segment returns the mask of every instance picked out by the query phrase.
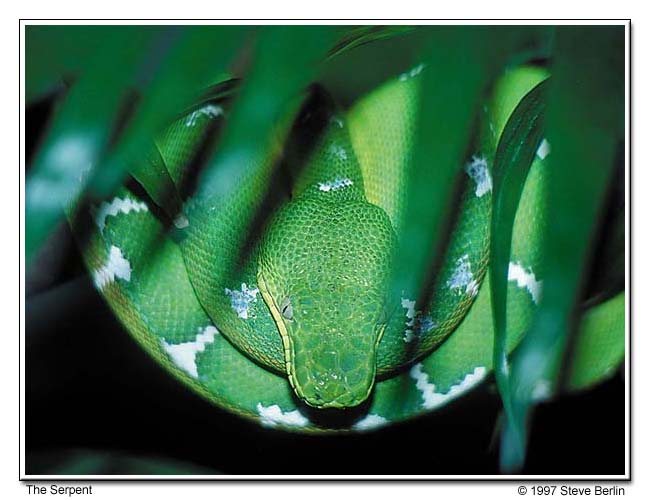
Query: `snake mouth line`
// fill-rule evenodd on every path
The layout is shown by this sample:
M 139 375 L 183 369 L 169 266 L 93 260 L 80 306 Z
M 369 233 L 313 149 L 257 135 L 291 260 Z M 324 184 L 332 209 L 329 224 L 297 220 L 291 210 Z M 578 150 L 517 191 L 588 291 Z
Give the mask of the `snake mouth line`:
M 283 351 L 285 359 L 285 368 L 291 387 L 302 400 L 304 400 L 304 394 L 295 380 L 295 376 L 292 363 L 294 358 L 293 351 L 293 345 L 287 331 L 281 316 L 280 309 L 269 291 L 260 266 L 257 275 L 259 288 L 265 303 L 269 309 L 280 334 L 281 339 L 283 346 Z

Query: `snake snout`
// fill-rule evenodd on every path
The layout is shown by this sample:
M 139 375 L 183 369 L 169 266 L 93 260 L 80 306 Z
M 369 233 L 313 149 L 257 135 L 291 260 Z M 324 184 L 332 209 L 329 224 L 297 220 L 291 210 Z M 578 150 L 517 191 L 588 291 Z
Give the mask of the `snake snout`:
M 309 360 L 297 355 L 295 361 L 296 369 L 291 378 L 297 395 L 310 406 L 318 408 L 347 408 L 357 406 L 367 399 L 373 387 L 375 375 L 375 366 L 374 349 L 364 352 L 348 352 L 316 349 L 309 352 Z

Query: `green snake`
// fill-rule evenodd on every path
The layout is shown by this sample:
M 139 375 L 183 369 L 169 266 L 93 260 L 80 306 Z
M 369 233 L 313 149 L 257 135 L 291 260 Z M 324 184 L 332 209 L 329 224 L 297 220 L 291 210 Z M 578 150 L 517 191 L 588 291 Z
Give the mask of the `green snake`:
M 92 231 L 82 251 L 95 284 L 131 335 L 166 369 L 193 390 L 220 407 L 266 426 L 296 431 L 371 430 L 439 409 L 487 379 L 492 369 L 493 322 L 488 277 L 493 162 L 498 140 L 510 113 L 525 94 L 548 75 L 543 69 L 523 68 L 508 73 L 496 87 L 478 120 L 477 133 L 462 167 L 458 193 L 458 213 L 428 307 L 418 310 L 415 296 L 391 296 L 386 287 L 396 246 L 405 215 L 410 152 L 413 145 L 423 66 L 419 66 L 377 87 L 343 111 L 325 89 L 314 87 L 292 123 L 278 123 L 278 143 L 269 146 L 268 156 L 233 197 L 224 199 L 213 193 L 200 195 L 192 192 L 192 165 L 202 144 L 228 122 L 228 103 L 220 100 L 202 101 L 155 139 L 154 151 L 137 178 L 138 189 L 125 189 L 92 208 Z M 526 183 L 515 222 L 508 286 L 507 350 L 512 351 L 528 328 L 543 291 L 543 264 L 538 249 L 544 225 L 545 181 L 544 164 L 552 154 L 546 140 L 541 142 Z M 588 311 L 584 321 L 590 339 L 597 339 L 600 331 L 623 329 L 624 301 L 622 294 Z M 269 179 L 276 180 L 268 209 L 256 235 L 243 250 L 235 244 L 251 206 L 268 196 Z M 598 359 L 583 361 L 595 374 L 574 378 L 575 388 L 587 386 L 615 367 L 623 352 L 610 349 Z M 165 179 L 172 203 L 160 203 L 150 178 Z M 282 145 L 293 141 L 294 146 L 287 155 Z M 81 224 L 73 219 L 72 228 L 79 233 Z M 539 397 L 549 396 L 541 384 Z

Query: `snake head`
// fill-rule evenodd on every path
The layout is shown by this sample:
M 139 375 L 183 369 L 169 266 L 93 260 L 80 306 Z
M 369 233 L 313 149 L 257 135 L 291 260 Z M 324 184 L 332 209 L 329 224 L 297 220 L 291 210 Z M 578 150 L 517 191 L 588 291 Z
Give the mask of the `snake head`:
M 386 324 L 385 282 L 395 238 L 390 221 L 383 210 L 364 201 L 354 201 L 326 203 L 308 197 L 288 204 L 273 219 L 262 243 L 258 269 L 258 284 L 282 337 L 288 378 L 297 396 L 307 404 L 317 408 L 345 408 L 359 405 L 368 398 L 374 384 L 377 348 Z

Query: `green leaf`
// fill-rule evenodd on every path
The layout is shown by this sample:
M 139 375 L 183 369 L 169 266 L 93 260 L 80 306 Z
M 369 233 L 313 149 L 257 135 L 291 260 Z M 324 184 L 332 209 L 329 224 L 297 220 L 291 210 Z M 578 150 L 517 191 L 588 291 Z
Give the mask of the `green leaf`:
M 392 39 L 405 34 L 413 32 L 416 28 L 412 26 L 394 25 L 388 26 L 360 26 L 351 28 L 338 40 L 336 44 L 329 52 L 329 57 L 336 57 L 345 52 L 365 44 L 371 43 L 380 40 Z
M 207 164 L 200 176 L 197 188 L 187 210 L 187 216 L 191 220 L 193 210 L 200 211 L 237 200 L 239 216 L 235 225 L 231 225 L 232 234 L 237 235 L 232 241 L 237 248 L 245 246 L 258 211 L 265 201 L 265 194 L 259 193 L 259 186 L 270 186 L 275 164 L 281 152 L 281 144 L 297 111 L 305 90 L 316 74 L 322 61 L 335 38 L 335 28 L 310 26 L 290 27 L 266 27 L 260 32 L 253 48 L 251 68 L 243 80 L 215 155 Z M 225 247 L 215 249 L 214 262 L 221 262 L 220 269 L 231 271 L 232 258 L 239 252 L 227 252 Z
M 99 53 L 84 67 L 79 68 L 80 76 L 54 120 L 52 128 L 35 161 L 33 173 L 27 183 L 27 213 L 26 252 L 28 260 L 50 230 L 63 218 L 63 208 L 72 206 L 84 190 L 92 196 L 103 198 L 115 191 L 129 171 L 136 172 L 155 202 L 164 204 L 166 199 L 175 195 L 168 191 L 172 184 L 153 182 L 133 162 L 146 162 L 152 147 L 152 139 L 178 112 L 186 107 L 219 76 L 223 75 L 234 54 L 241 44 L 245 30 L 237 27 L 179 27 L 136 30 L 115 28 L 108 33 Z M 139 101 L 127 98 L 127 92 L 138 89 L 142 97 Z
M 615 371 L 625 357 L 625 293 L 620 293 L 613 298 L 588 310 L 582 318 L 580 329 L 576 336 L 566 387 L 569 390 L 579 390 L 591 387 Z
M 334 28 L 316 26 L 284 27 L 265 27 L 256 41 L 253 64 L 243 83 L 238 99 L 233 108 L 232 114 L 215 158 L 206 168 L 203 174 L 197 196 L 206 198 L 214 196 L 225 199 L 240 188 L 242 183 L 249 179 L 256 180 L 255 169 L 264 165 L 268 150 L 277 139 L 278 122 L 289 122 L 285 116 L 296 112 L 299 104 L 296 100 L 316 73 L 317 65 L 323 58 L 334 39 Z
M 174 182 L 167 167 L 164 159 L 158 147 L 152 145 L 151 150 L 147 158 L 134 161 L 132 166 L 128 170 L 129 174 L 144 188 L 156 205 L 162 208 L 169 217 L 174 218 L 181 210 L 182 203 Z
M 424 289 L 436 271 L 436 264 L 444 249 L 446 229 L 450 217 L 456 177 L 461 169 L 470 139 L 470 133 L 481 98 L 495 76 L 499 73 L 516 38 L 515 33 L 507 29 L 495 32 L 493 28 L 474 27 L 439 28 L 432 32 L 430 45 L 423 60 L 431 69 L 424 71 L 419 114 L 416 129 L 416 142 L 409 164 L 405 214 L 398 237 L 400 243 L 394 262 L 391 292 L 395 297 L 403 294 L 419 296 L 420 308 L 428 301 Z
M 543 129 L 543 118 L 548 81 L 542 81 L 525 95 L 510 117 L 501 136 L 495 158 L 493 173 L 494 185 L 490 251 L 491 255 L 490 279 L 494 320 L 494 366 L 497 385 L 502 396 L 505 412 L 508 419 L 514 419 L 510 395 L 507 360 L 506 316 L 508 271 L 511 252 L 511 246 L 515 217 L 527 175 L 542 137 Z M 523 436 L 513 436 L 522 441 Z
M 40 244 L 53 228 L 63 217 L 63 207 L 73 204 L 84 188 L 87 179 L 101 161 L 110 143 L 113 130 L 121 112 L 121 106 L 142 57 L 149 47 L 150 39 L 144 34 L 137 40 L 131 30 L 116 30 L 111 37 L 105 40 L 94 59 L 95 63 L 90 65 L 69 92 L 57 111 L 43 144 L 35 157 L 33 167 L 26 182 L 26 256 L 28 261 Z
M 138 47 L 145 41 L 160 35 L 161 26 L 133 26 L 63 25 L 28 25 L 25 29 L 25 82 L 26 102 L 30 103 L 67 84 L 80 78 L 90 71 L 103 69 L 97 65 L 107 54 L 107 44 L 111 45 L 116 37 L 129 42 L 124 44 L 123 61 L 128 67 L 130 57 L 126 50 L 136 49 L 133 55 L 137 54 Z M 114 66 L 110 69 L 118 73 L 127 68 L 123 66 Z
M 33 474 L 75 476 L 106 475 L 163 475 L 167 474 L 180 475 L 214 475 L 220 472 L 186 462 L 159 456 L 150 456 L 132 453 L 87 449 L 58 449 L 44 452 L 35 452 L 31 454 L 30 468 L 34 470 Z
M 599 218 L 604 193 L 611 176 L 617 144 L 622 138 L 624 116 L 624 27 L 566 27 L 557 28 L 556 48 L 552 71 L 547 118 L 547 137 L 552 149 L 549 159 L 549 201 L 546 208 L 547 230 L 543 248 L 545 265 L 543 298 L 530 331 L 513 357 L 511 371 L 511 391 L 514 419 L 507 424 L 502 440 L 501 465 L 505 471 L 514 471 L 522 465 L 525 452 L 517 437 L 525 435 L 535 387 L 540 383 L 555 385 L 570 330 L 575 323 L 576 301 L 580 294 L 584 271 L 590 258 L 591 243 Z
M 152 146 L 152 139 L 184 109 L 194 102 L 199 95 L 210 85 L 223 76 L 241 46 L 247 31 L 243 27 L 220 26 L 186 27 L 177 34 L 178 40 L 172 40 L 169 52 L 142 90 L 143 97 L 128 127 L 102 168 L 93 179 L 89 188 L 100 197 L 106 196 L 115 190 L 122 182 L 134 158 L 145 159 Z M 169 185 L 165 183 L 163 187 L 153 184 L 144 186 L 155 201 L 165 202 L 161 198 L 167 195 L 159 192 Z

